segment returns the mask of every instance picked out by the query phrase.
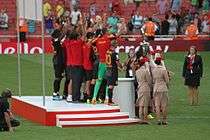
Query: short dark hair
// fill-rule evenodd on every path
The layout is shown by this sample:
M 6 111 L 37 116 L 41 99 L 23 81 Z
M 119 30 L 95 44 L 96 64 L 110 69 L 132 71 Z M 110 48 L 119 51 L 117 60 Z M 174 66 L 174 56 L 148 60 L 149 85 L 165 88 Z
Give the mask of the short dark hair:
M 70 31 L 68 34 L 68 38 L 71 40 L 77 40 L 79 37 L 79 32 L 78 34 L 76 30 L 72 30 L 74 31 Z
M 172 18 L 176 18 L 176 15 L 174 14 L 172 14 Z
M 87 32 L 86 34 L 86 38 L 89 39 L 93 38 L 94 37 L 94 33 L 90 32 Z
M 167 13 L 165 16 L 165 19 L 169 19 L 169 15 Z
M 103 35 L 102 30 L 103 29 L 97 29 L 95 33 L 96 37 L 100 36 L 98 35 Z
M 6 98 L 11 98 L 12 96 L 12 91 L 9 89 L 4 90 L 1 94 L 1 97 Z
M 161 60 L 155 60 L 155 64 L 157 65 L 161 65 Z
M 149 17 L 148 20 L 151 21 L 152 21 L 152 17 Z

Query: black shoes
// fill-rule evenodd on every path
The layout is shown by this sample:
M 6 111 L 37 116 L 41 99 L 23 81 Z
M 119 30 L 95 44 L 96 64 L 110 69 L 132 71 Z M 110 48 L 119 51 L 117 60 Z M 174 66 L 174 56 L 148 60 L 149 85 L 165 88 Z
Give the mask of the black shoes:
M 168 125 L 168 122 L 164 122 L 158 121 L 157 125 Z

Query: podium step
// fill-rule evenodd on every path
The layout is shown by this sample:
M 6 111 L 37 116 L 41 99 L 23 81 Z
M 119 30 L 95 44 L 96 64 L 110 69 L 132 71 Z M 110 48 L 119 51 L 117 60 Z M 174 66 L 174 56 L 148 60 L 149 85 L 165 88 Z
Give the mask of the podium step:
M 78 114 L 74 115 L 76 114 L 72 115 L 56 115 L 57 122 L 58 121 L 84 121 L 99 120 L 104 120 L 119 119 L 124 119 L 129 118 L 129 114 L 128 113 L 120 112 L 116 112 L 114 113 L 108 113 L 92 114 L 80 114 L 76 115 Z
M 122 125 L 135 124 L 139 122 L 139 119 L 129 118 L 125 119 L 118 119 L 104 120 L 100 120 L 84 121 L 59 121 L 57 125 L 57 126 L 62 128 L 69 127 L 80 127 L 85 126 L 83 127 L 90 126 L 103 126 Z

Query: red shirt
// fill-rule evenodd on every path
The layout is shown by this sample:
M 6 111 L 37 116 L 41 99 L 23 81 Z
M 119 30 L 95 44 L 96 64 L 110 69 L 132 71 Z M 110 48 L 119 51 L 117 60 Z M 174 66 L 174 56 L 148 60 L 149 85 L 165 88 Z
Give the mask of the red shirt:
M 66 62 L 67 66 L 82 66 L 83 64 L 83 47 L 82 49 L 83 41 L 81 39 L 75 40 L 67 40 L 69 39 L 65 40 L 63 44 L 66 49 Z
M 83 66 L 85 70 L 92 70 L 93 68 L 93 62 L 91 60 L 91 51 L 93 51 L 91 46 L 89 44 L 85 43 L 83 45 Z
M 109 38 L 107 37 L 109 36 L 104 35 L 104 36 L 100 38 L 96 41 L 96 45 L 99 56 L 99 60 L 100 62 L 105 63 L 106 59 L 106 53 L 109 49 L 111 45 L 111 42 Z

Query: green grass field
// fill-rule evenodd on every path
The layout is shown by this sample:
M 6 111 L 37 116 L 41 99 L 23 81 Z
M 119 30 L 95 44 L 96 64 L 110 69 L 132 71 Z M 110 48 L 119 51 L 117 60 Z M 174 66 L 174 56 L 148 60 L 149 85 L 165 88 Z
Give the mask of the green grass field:
M 17 128 L 14 133 L 0 133 L 0 140 L 154 140 L 192 140 L 205 140 L 209 139 L 210 133 L 210 75 L 209 77 L 210 71 L 210 52 L 202 52 L 201 55 L 203 57 L 204 65 L 204 76 L 202 79 L 200 90 L 200 106 L 189 106 L 187 98 L 186 89 L 183 84 L 183 80 L 181 74 L 184 57 L 185 53 L 168 53 L 166 56 L 166 64 L 169 69 L 175 73 L 175 74 L 171 82 L 170 90 L 169 95 L 170 93 L 169 120 L 168 119 L 169 125 L 165 127 L 156 125 L 156 121 L 152 121 L 152 125 L 147 126 L 139 125 L 108 127 L 98 127 L 76 128 L 67 128 L 63 129 L 55 127 L 46 127 L 33 123 L 22 118 L 20 118 L 21 122 L 21 126 Z M 42 95 L 41 88 L 41 59 L 40 55 L 30 56 L 26 55 L 21 57 L 22 79 L 22 88 L 23 92 L 22 95 Z M 17 57 L 13 55 L 13 56 L 0 55 L 0 91 L 8 87 L 14 90 L 16 95 L 18 95 L 17 69 Z M 51 60 L 52 56 L 46 56 L 46 84 L 47 94 L 51 96 L 52 90 L 52 86 L 53 74 Z M 123 53 L 121 56 L 122 60 L 126 57 Z M 119 76 L 123 76 L 122 72 Z

